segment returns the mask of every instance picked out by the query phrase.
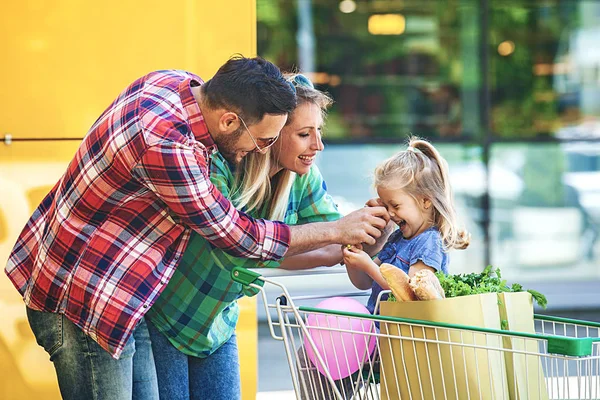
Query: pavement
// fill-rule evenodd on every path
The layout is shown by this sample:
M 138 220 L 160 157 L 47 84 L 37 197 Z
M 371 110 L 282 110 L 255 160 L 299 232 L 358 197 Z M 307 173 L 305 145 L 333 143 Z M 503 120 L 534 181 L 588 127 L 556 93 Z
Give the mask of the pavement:
M 257 395 L 256 399 L 259 400 L 294 400 L 296 399 L 295 395 L 293 391 L 275 391 L 271 392 L 261 392 L 257 393 Z

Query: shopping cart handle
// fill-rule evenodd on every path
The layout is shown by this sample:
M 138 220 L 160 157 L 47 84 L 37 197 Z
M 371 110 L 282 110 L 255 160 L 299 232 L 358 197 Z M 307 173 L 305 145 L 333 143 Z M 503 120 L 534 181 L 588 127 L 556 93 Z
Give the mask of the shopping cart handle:
M 261 290 L 259 289 L 248 285 L 253 284 L 263 287 L 265 282 L 261 279 L 261 274 L 254 272 L 242 267 L 237 266 L 231 271 L 231 276 L 234 281 L 243 284 L 243 291 L 244 295 L 251 297 L 257 294 Z

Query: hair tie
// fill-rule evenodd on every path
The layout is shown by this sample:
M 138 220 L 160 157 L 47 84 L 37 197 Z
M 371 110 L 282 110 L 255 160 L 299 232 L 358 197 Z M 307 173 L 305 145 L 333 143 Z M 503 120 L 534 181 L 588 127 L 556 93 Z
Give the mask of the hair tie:
M 415 147 L 409 146 L 407 147 L 407 151 L 411 151 L 415 153 L 418 151 L 414 148 Z

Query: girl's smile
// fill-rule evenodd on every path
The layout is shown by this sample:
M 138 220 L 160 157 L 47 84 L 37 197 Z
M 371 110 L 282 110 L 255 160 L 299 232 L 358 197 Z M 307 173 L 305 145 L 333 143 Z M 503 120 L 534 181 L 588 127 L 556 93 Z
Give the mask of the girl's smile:
M 378 186 L 377 191 L 382 202 L 387 209 L 391 219 L 397 224 L 405 239 L 410 239 L 422 233 L 432 225 L 433 219 L 433 215 L 431 203 L 428 199 L 416 199 L 400 189 L 391 189 Z

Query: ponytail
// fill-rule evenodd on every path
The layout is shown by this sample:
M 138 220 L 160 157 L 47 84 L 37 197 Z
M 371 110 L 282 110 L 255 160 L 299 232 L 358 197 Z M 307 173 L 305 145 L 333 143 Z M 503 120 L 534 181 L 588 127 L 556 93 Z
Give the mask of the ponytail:
M 375 172 L 375 186 L 379 186 L 400 189 L 404 190 L 415 198 L 420 197 L 429 199 L 433 206 L 433 222 L 439 231 L 446 249 L 465 249 L 470 243 L 470 234 L 464 230 L 458 229 L 452 189 L 450 184 L 448 164 L 433 145 L 422 139 L 410 137 L 407 150 L 400 152 L 380 165 Z

